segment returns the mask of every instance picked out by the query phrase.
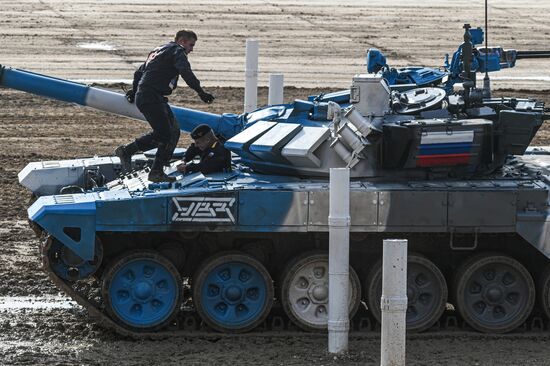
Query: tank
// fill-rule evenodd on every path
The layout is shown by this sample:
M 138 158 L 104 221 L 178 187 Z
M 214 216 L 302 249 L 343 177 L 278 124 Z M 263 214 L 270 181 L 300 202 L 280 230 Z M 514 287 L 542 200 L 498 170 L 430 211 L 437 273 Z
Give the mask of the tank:
M 150 153 L 133 157 L 133 172 L 122 175 L 117 157 L 95 157 L 61 161 L 31 162 L 19 173 L 19 181 L 33 193 L 34 201 L 28 209 L 29 223 L 39 238 L 44 268 L 54 284 L 88 310 L 101 325 L 131 337 L 164 336 L 201 328 L 232 333 L 293 327 L 308 331 L 324 331 L 328 323 L 328 248 L 329 170 L 336 167 L 349 167 L 351 175 L 350 314 L 358 328 L 375 328 L 371 322 L 380 322 L 381 268 L 382 239 L 403 237 L 409 241 L 407 326 L 410 331 L 423 332 L 441 321 L 450 303 L 458 317 L 477 332 L 507 333 L 523 325 L 533 313 L 550 317 L 550 219 L 548 210 L 550 147 L 529 148 L 530 143 L 550 111 L 538 100 L 522 98 L 491 98 L 488 83 L 481 89 L 476 86 L 476 72 L 498 71 L 479 62 L 480 51 L 475 48 L 469 26 L 465 26 L 464 41 L 455 54 L 451 67 L 429 79 L 407 79 L 405 75 L 419 75 L 430 68 L 389 69 L 379 52 L 371 50 L 367 59 L 368 73 L 355 75 L 348 90 L 324 94 L 239 115 L 220 115 L 171 106 L 183 132 L 205 122 L 210 125 L 233 155 L 233 171 L 225 173 L 183 175 L 177 172 L 178 156 L 165 171 L 178 179 L 173 183 L 149 183 L 147 177 Z M 144 118 L 121 94 L 4 66 L 0 75 L 1 85 L 138 119 Z M 484 53 L 485 61 L 505 58 L 498 47 Z

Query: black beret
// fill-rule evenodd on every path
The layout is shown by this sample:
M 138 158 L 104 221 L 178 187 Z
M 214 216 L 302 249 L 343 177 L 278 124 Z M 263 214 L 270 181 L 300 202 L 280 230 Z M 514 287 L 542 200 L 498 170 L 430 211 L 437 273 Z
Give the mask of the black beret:
M 194 128 L 190 135 L 192 139 L 197 139 L 204 136 L 210 132 L 212 132 L 211 128 L 209 125 L 205 124 L 202 124 Z

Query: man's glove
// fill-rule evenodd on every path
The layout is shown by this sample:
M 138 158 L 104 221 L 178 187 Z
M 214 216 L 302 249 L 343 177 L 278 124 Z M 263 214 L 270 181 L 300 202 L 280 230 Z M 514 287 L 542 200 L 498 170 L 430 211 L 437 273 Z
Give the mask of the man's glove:
M 125 95 L 126 98 L 129 103 L 133 104 L 135 100 L 135 96 L 136 92 L 132 89 L 131 89 L 127 91 Z
M 199 96 L 202 101 L 208 104 L 212 103 L 214 101 L 215 97 L 211 94 L 204 91 L 203 91 L 199 93 Z

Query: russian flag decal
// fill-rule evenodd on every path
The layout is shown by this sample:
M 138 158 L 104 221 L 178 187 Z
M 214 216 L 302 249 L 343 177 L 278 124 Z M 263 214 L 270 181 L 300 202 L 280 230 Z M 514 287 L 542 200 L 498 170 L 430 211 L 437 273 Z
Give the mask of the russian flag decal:
M 421 140 L 417 157 L 417 167 L 444 166 L 461 165 L 468 164 L 470 160 L 472 147 L 474 136 L 474 131 L 454 131 L 450 132 L 444 131 L 439 132 L 432 132 L 422 133 Z

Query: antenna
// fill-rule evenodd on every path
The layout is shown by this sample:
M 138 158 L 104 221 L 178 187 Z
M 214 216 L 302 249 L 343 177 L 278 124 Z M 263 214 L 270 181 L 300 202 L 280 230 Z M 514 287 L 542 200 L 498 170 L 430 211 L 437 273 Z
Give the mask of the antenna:
M 489 53 L 488 44 L 488 0 L 485 0 L 485 76 L 483 80 L 483 95 L 486 99 L 491 97 L 490 82 L 488 71 L 488 51 Z

